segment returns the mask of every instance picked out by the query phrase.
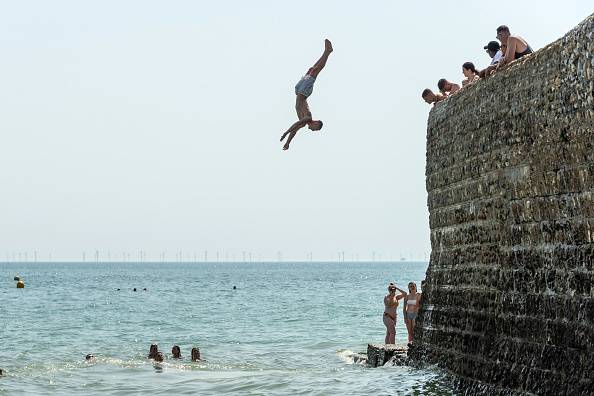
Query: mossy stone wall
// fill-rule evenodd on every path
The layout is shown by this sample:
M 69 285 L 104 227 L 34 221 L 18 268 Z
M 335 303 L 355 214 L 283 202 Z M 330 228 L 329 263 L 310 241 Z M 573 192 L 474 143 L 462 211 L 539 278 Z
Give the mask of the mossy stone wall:
M 434 107 L 428 119 L 426 177 L 432 249 L 425 290 L 409 356 L 418 363 L 436 363 L 453 375 L 458 386 L 468 394 L 493 394 L 594 395 L 594 18 L 593 14 L 562 38 L 531 55 L 510 64 L 490 77 L 469 86 Z

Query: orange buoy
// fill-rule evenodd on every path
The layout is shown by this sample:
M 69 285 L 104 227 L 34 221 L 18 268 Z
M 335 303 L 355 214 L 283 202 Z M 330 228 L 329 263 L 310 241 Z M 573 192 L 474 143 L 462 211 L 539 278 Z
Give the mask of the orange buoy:
M 19 276 L 15 276 L 14 279 L 15 281 L 19 281 L 20 279 L 20 277 Z
M 17 288 L 24 288 L 25 285 L 24 282 L 20 281 L 17 283 Z

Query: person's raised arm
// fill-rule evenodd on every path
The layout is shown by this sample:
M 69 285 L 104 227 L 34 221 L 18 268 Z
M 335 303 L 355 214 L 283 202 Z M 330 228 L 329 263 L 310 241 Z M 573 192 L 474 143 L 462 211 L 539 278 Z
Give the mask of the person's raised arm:
M 397 287 L 395 288 L 402 293 L 395 297 L 397 297 L 397 300 L 399 300 L 405 297 L 406 297 L 407 294 L 406 291 L 403 290 Z

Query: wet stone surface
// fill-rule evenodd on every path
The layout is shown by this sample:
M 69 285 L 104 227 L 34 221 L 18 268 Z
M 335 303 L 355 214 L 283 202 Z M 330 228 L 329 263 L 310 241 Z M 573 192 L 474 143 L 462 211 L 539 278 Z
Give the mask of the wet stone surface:
M 415 364 L 437 364 L 453 376 L 455 384 L 466 394 L 521 395 L 594 395 L 594 18 L 593 14 L 558 41 L 501 69 L 492 76 L 467 87 L 433 108 L 428 119 L 426 178 L 432 251 L 422 301 L 409 356 Z
M 407 344 L 390 344 L 386 345 L 372 344 L 368 344 L 367 355 L 367 364 L 373 367 L 377 367 L 386 365 L 395 366 L 401 366 L 409 364 L 407 354 L 408 348 Z

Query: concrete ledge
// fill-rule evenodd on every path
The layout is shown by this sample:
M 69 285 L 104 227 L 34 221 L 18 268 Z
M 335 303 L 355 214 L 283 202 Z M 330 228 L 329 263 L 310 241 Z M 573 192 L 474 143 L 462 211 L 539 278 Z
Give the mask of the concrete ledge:
M 386 365 L 399 366 L 407 365 L 408 361 L 408 348 L 407 344 L 390 344 L 386 345 L 372 344 L 368 344 L 367 353 L 367 364 L 373 367 L 377 367 Z

